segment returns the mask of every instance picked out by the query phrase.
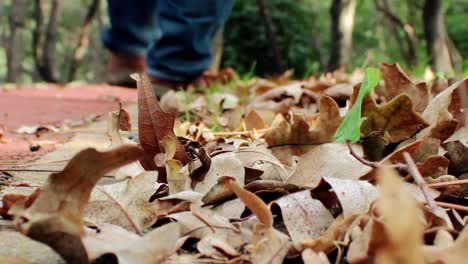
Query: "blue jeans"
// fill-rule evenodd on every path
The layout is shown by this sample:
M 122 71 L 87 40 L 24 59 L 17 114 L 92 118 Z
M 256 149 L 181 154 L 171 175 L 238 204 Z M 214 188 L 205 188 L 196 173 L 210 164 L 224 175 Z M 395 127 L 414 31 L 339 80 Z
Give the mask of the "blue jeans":
M 108 7 L 111 27 L 103 33 L 103 41 L 105 46 L 112 51 L 129 54 L 147 56 L 148 74 L 152 76 L 163 80 L 181 82 L 189 82 L 200 76 L 210 65 L 212 59 L 211 42 L 217 32 L 225 22 L 232 8 L 233 0 L 140 0 L 136 1 L 122 0 L 108 0 Z

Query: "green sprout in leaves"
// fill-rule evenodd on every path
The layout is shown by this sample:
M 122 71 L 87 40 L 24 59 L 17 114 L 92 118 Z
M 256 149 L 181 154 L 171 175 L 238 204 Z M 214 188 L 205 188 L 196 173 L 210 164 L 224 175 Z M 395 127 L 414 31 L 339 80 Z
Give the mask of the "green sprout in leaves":
M 340 126 L 336 132 L 333 138 L 333 142 L 345 142 L 347 139 L 354 143 L 360 140 L 360 129 L 361 125 L 366 118 L 361 116 L 361 109 L 363 100 L 366 95 L 370 94 L 375 86 L 377 86 L 380 79 L 380 74 L 378 69 L 372 68 L 366 68 L 366 74 L 360 88 L 356 101 L 344 118 Z

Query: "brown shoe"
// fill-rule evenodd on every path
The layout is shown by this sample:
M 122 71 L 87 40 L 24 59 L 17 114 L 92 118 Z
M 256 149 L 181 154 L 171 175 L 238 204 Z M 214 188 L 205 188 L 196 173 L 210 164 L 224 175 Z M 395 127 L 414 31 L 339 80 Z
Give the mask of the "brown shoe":
M 186 89 L 187 88 L 189 84 L 187 83 L 179 82 L 175 82 L 163 80 L 157 78 L 149 75 L 149 79 L 151 82 L 155 91 L 157 98 L 161 98 L 162 95 L 171 90 L 175 91 L 180 90 Z
M 138 72 L 145 72 L 147 67 L 145 58 L 143 56 L 135 55 L 120 53 L 112 53 L 109 63 L 108 62 L 105 75 L 105 79 L 108 84 L 127 87 L 136 87 L 136 82 L 129 76 L 133 73 Z

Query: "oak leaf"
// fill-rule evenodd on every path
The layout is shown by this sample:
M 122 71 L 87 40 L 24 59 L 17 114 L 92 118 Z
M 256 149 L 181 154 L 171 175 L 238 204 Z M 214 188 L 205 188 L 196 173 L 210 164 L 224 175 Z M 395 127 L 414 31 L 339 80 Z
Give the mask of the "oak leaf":
M 401 94 L 406 93 L 411 99 L 414 105 L 415 111 L 420 113 L 423 112 L 429 102 L 430 96 L 429 90 L 425 82 L 421 83 L 415 84 L 410 79 L 404 72 L 398 64 L 393 64 L 381 63 L 380 67 L 384 81 L 384 87 L 386 92 L 386 96 L 387 101 L 389 101 Z
M 422 116 L 415 112 L 413 108 L 413 104 L 410 98 L 407 94 L 400 94 L 384 105 L 378 106 L 373 98 L 369 95 L 365 97 L 362 106 L 362 115 L 366 118 L 361 127 L 361 132 L 366 136 L 376 132 L 384 136 L 387 142 L 393 143 L 398 142 L 410 137 L 417 132 L 428 125 Z
M 468 107 L 463 104 L 463 100 L 466 100 L 466 96 L 468 93 L 468 78 L 466 78 L 453 84 L 440 93 L 431 100 L 422 114 L 423 118 L 428 122 L 429 126 L 417 134 L 417 139 L 432 137 L 436 137 L 443 141 L 445 140 L 453 134 L 457 128 L 457 123 L 463 126 L 466 124 L 466 111 L 468 111 Z M 442 130 L 449 130 L 444 133 L 439 132 Z
M 139 140 L 142 147 L 146 154 L 146 158 L 142 161 L 142 165 L 147 169 L 152 170 L 156 169 L 156 165 L 153 160 L 155 155 L 162 152 L 161 141 L 166 137 L 178 139 L 174 133 L 175 114 L 166 112 L 160 106 L 155 92 L 147 75 L 145 74 L 133 74 L 132 77 L 137 81 L 138 101 L 138 114 Z M 176 148 L 176 152 L 174 159 L 178 160 L 184 164 L 188 163 L 189 159 L 182 145 L 178 141 Z
M 312 198 L 310 190 L 298 192 L 292 194 L 286 195 L 272 202 L 280 207 L 283 221 L 294 244 L 306 239 L 315 239 L 323 235 L 334 219 L 332 215 L 324 205 L 319 200 Z
M 100 152 L 90 148 L 82 151 L 75 155 L 61 172 L 51 174 L 42 191 L 32 205 L 17 217 L 19 228 L 23 233 L 34 239 L 47 244 L 59 253 L 68 263 L 88 263 L 88 257 L 80 239 L 84 232 L 82 217 L 84 209 L 93 188 L 101 177 L 112 170 L 137 160 L 143 155 L 141 149 L 135 146 L 123 146 L 106 152 Z

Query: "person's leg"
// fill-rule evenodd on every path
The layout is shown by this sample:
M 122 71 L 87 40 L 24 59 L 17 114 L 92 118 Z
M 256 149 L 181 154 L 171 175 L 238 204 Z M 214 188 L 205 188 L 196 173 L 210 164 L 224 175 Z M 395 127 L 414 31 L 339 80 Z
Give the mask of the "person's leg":
M 141 0 L 137 1 L 119 0 L 108 0 L 108 10 L 110 21 L 110 28 L 103 32 L 102 39 L 105 46 L 114 53 L 122 53 L 126 54 L 146 56 L 149 46 L 159 37 L 160 33 L 158 23 L 158 0 Z
M 209 67 L 212 57 L 211 46 L 211 42 L 218 30 L 222 27 L 230 13 L 233 4 L 233 0 L 163 0 L 159 2 L 158 11 L 159 24 L 161 31 L 161 37 L 157 39 L 150 49 L 147 56 L 148 70 L 149 75 L 158 79 L 175 82 L 188 82 L 192 81 L 198 77 Z
M 102 33 L 103 44 L 111 51 L 111 56 L 107 65 L 105 77 L 107 83 L 120 86 L 135 87 L 135 82 L 129 75 L 135 72 L 142 72 L 146 71 L 146 56 L 149 46 L 159 37 L 160 33 L 158 23 L 157 0 L 140 0 L 135 2 L 126 0 L 108 0 L 108 10 L 110 21 L 110 28 Z

